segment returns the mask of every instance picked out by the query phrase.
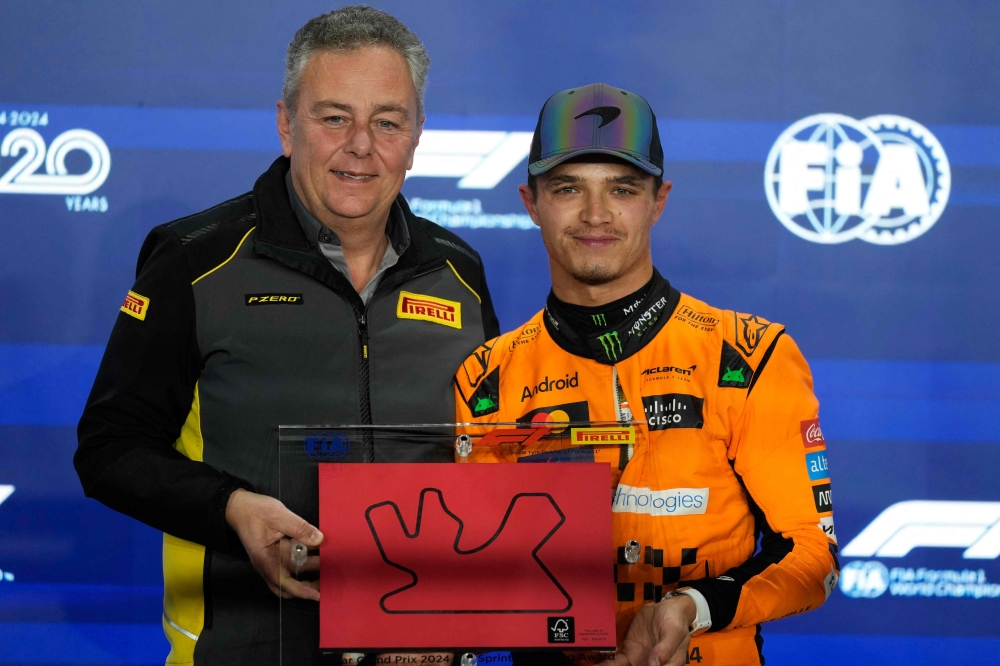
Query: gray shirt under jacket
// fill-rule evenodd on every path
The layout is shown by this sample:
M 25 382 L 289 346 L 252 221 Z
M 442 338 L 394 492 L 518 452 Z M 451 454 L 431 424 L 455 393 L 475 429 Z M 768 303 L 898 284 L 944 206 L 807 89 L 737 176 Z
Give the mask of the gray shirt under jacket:
M 292 208 L 307 238 L 316 244 L 323 255 L 353 284 L 340 240 L 334 231 L 326 227 L 306 208 L 295 190 L 290 171 L 286 174 L 285 180 Z M 361 299 L 366 305 L 374 293 L 383 274 L 398 262 L 399 256 L 403 254 L 410 245 L 410 237 L 405 218 L 399 205 L 394 201 L 386 223 L 387 246 L 376 273 L 359 293 Z

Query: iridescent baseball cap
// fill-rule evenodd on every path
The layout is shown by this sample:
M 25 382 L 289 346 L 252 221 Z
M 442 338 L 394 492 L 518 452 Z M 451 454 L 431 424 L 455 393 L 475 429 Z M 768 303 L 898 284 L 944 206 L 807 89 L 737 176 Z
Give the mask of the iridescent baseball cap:
M 573 157 L 585 154 L 605 154 L 622 158 L 654 176 L 661 176 L 663 172 L 663 153 L 655 117 L 647 101 L 638 95 L 600 82 L 586 86 L 565 90 L 552 95 L 542 107 L 532 141 L 528 169 L 530 175 L 536 176 Z

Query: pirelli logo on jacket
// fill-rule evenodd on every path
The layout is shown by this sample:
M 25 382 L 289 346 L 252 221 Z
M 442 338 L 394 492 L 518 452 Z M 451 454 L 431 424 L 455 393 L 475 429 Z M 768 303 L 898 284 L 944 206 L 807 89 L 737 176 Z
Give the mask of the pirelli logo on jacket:
M 397 305 L 397 317 L 401 319 L 409 319 L 426 321 L 458 329 L 462 329 L 461 314 L 461 303 L 426 295 L 401 291 Z
M 119 310 L 141 321 L 145 319 L 150 301 L 149 299 L 129 290 L 123 304 Z

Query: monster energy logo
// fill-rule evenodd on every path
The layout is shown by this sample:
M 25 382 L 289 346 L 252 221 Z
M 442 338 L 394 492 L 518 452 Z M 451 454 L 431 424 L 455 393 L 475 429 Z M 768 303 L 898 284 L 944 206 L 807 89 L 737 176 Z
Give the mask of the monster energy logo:
M 622 352 L 622 348 L 620 340 L 616 331 L 611 331 L 599 336 L 598 339 L 600 341 L 609 360 L 617 360 L 618 354 Z M 617 343 L 617 352 L 615 346 Z
M 592 314 L 591 316 L 593 324 L 597 326 L 607 326 L 606 322 L 605 315 L 601 313 L 597 314 Z

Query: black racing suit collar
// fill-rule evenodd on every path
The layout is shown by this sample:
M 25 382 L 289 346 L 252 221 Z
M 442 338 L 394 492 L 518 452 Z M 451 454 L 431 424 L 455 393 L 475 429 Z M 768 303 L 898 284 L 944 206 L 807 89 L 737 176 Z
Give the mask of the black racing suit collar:
M 253 250 L 255 255 L 267 257 L 310 276 L 328 286 L 350 302 L 361 312 L 365 306 L 353 286 L 322 254 L 315 243 L 308 239 L 292 208 L 286 183 L 286 175 L 290 168 L 290 159 L 280 156 L 256 182 L 252 191 L 257 222 Z M 403 196 L 398 194 L 393 209 L 400 214 L 409 233 L 409 243 L 394 266 L 387 270 L 380 283 L 378 291 L 400 281 L 445 265 L 445 257 L 438 248 L 434 239 L 417 221 Z
M 654 267 L 652 279 L 639 290 L 621 299 L 597 308 L 573 305 L 562 302 L 550 291 L 545 309 L 544 322 L 548 333 L 561 348 L 574 355 L 592 359 L 603 364 L 612 365 L 633 355 L 645 346 L 669 320 L 680 298 L 680 292 L 672 288 Z

